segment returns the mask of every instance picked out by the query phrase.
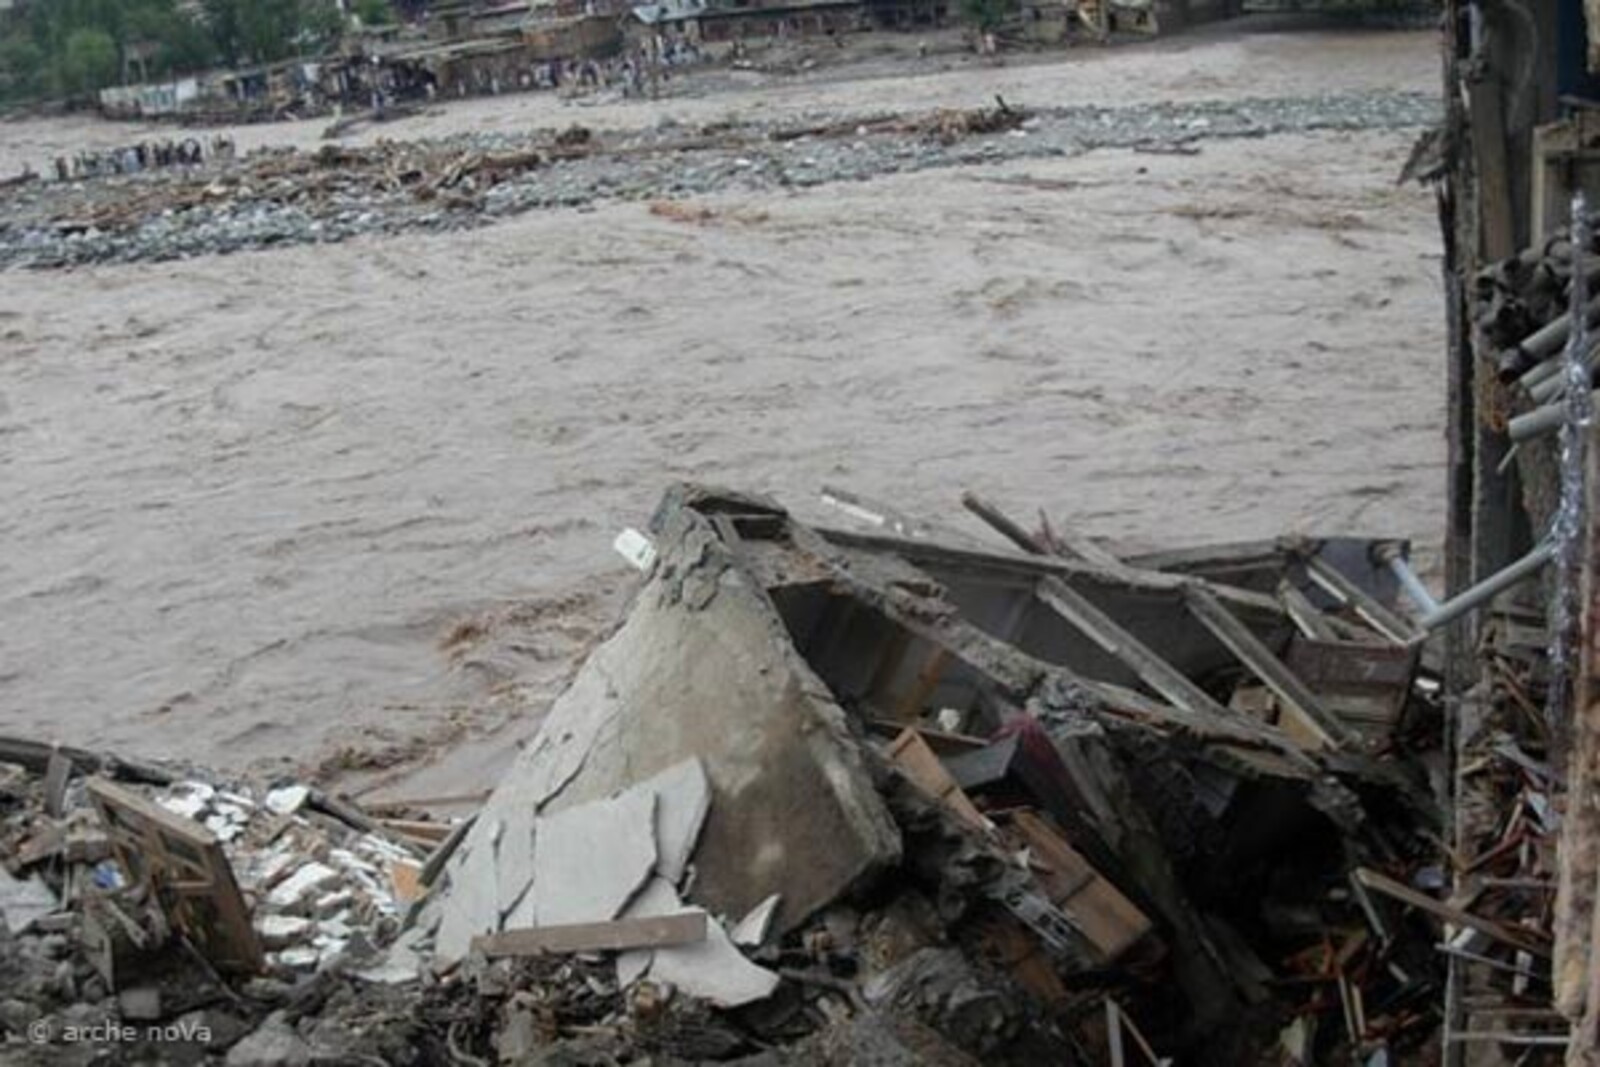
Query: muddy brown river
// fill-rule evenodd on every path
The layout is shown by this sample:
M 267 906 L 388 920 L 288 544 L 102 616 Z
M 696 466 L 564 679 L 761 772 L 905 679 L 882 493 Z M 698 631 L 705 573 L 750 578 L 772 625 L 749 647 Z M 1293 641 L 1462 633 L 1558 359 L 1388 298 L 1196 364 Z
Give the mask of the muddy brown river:
M 1141 547 L 1273 536 L 1286 531 L 1405 535 L 1431 553 L 1443 528 L 1443 324 L 1437 231 L 1428 191 L 1394 185 L 1413 133 L 1348 132 L 1205 143 L 1195 156 L 1106 151 L 1069 159 L 960 167 L 780 194 L 706 196 L 711 218 L 664 218 L 635 203 L 532 213 L 475 232 L 375 239 L 186 261 L 0 276 L 0 731 L 238 768 L 319 767 L 332 778 L 420 796 L 484 788 L 624 600 L 630 578 L 609 545 L 621 526 L 642 524 L 667 483 L 691 478 L 773 493 L 807 517 L 828 517 L 816 490 L 834 483 L 962 524 L 957 497 L 971 487 L 1027 517 L 1039 506 L 1090 534 Z M 594 104 L 584 122 L 628 124 L 770 109 L 846 113 L 986 102 L 997 88 L 1018 104 L 1429 88 L 1438 77 L 1432 33 L 1215 33 L 1020 67 L 762 84 L 653 104 Z M 575 106 L 536 96 L 455 106 L 405 134 L 569 121 Z M 1 125 L 0 169 L 64 146 L 128 138 L 126 128 L 77 119 Z M 315 138 L 303 125 L 245 130 L 242 143 Z

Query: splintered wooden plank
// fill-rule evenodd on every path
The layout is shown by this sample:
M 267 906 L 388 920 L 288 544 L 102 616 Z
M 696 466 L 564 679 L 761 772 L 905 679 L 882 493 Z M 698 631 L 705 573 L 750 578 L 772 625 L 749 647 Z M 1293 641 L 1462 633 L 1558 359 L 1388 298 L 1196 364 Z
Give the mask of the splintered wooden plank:
M 1355 728 L 1377 727 L 1386 732 L 1398 723 L 1408 699 L 1421 650 L 1419 646 L 1323 641 L 1295 636 L 1286 655 L 1287 666 L 1317 694 L 1326 706 Z
M 1286 580 L 1279 584 L 1278 595 L 1285 610 L 1300 632 L 1309 638 L 1324 641 L 1338 640 L 1338 635 L 1326 617 L 1299 588 Z
M 1152 928 L 1150 920 L 1066 841 L 1054 827 L 1036 812 L 1021 810 L 1009 815 L 1009 824 L 1044 868 L 1037 876 L 1049 899 L 1077 923 L 1084 936 L 1108 963 L 1115 961 L 1146 936 Z
M 87 789 L 107 831 L 120 864 L 131 880 L 141 883 L 151 899 L 159 901 L 169 921 L 219 970 L 235 973 L 259 972 L 264 959 L 248 910 L 220 842 L 198 822 L 177 815 L 131 791 L 100 778 L 90 778 Z
M 1090 601 L 1059 578 L 1046 578 L 1039 583 L 1037 597 L 1077 630 L 1130 669 L 1149 687 L 1181 710 L 1203 717 L 1229 718 L 1229 713 L 1203 690 Z
M 962 503 L 967 509 L 1020 548 L 1034 555 L 1064 555 L 1117 574 L 1126 569 L 1121 559 L 1084 537 L 1080 537 L 1068 530 L 1062 529 L 1052 530 L 1049 536 L 1054 545 L 1032 534 L 1001 511 L 998 507 L 969 491 L 962 494 Z M 1066 551 L 1056 552 L 1056 545 Z
M 1309 687 L 1297 676 L 1247 627 L 1235 617 L 1206 589 L 1196 586 L 1186 591 L 1186 599 L 1192 613 L 1277 696 L 1286 711 L 1298 717 L 1313 736 L 1329 746 L 1340 747 L 1353 743 L 1356 739 L 1350 730 L 1335 716 L 1324 708 Z
M 1481 917 L 1424 894 L 1379 872 L 1366 868 L 1357 868 L 1353 875 L 1360 884 L 1413 907 L 1421 909 L 1450 924 L 1475 930 L 1503 943 L 1548 960 L 1551 955 L 1550 947 L 1523 930 L 1494 920 Z
M 908 727 L 891 744 L 888 751 L 889 759 L 904 772 L 908 779 L 946 808 L 959 819 L 979 832 L 985 832 L 991 827 L 988 820 L 965 793 L 918 731 Z
M 604 922 L 566 924 L 508 930 L 474 938 L 472 947 L 488 957 L 526 956 L 665 947 L 703 942 L 707 935 L 707 914 L 700 909 L 669 915 L 620 919 Z
M 1379 602 L 1345 575 L 1319 557 L 1312 556 L 1303 560 L 1308 576 L 1319 586 L 1350 607 L 1381 634 L 1398 643 L 1405 644 L 1423 636 L 1419 628 Z

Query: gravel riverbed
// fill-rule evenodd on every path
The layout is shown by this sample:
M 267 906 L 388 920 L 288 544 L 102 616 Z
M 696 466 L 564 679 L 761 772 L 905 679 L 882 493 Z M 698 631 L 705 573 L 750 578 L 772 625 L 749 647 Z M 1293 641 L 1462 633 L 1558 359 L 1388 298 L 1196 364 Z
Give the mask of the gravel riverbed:
M 599 201 L 676 199 L 715 193 L 798 189 L 944 167 L 1070 156 L 1101 148 L 1130 148 L 1153 152 L 1194 152 L 1211 140 L 1328 131 L 1419 129 L 1438 121 L 1439 101 L 1427 93 L 1374 91 L 1347 94 L 1035 110 L 1017 129 L 944 141 L 922 133 L 882 132 L 866 124 L 840 131 L 838 117 L 813 116 L 809 122 L 743 123 L 686 129 L 669 119 L 646 131 L 599 135 L 592 155 L 549 162 L 483 188 L 468 181 L 447 206 L 420 199 L 400 182 L 387 190 L 362 187 L 311 198 L 278 184 L 213 186 L 213 199 L 169 205 L 161 192 L 215 183 L 224 171 L 165 172 L 71 183 L 41 182 L 15 191 L 0 206 L 0 268 L 56 268 L 102 262 L 164 261 L 292 244 L 337 242 L 362 234 L 465 229 L 538 208 L 589 206 Z M 437 156 L 527 152 L 553 143 L 558 131 L 537 129 L 519 135 L 475 133 L 415 142 L 416 148 Z M 136 202 L 111 225 L 101 224 L 92 208 L 120 198 Z M 826 126 L 830 132 L 790 137 L 795 130 Z M 262 156 L 258 154 L 233 165 L 247 169 Z

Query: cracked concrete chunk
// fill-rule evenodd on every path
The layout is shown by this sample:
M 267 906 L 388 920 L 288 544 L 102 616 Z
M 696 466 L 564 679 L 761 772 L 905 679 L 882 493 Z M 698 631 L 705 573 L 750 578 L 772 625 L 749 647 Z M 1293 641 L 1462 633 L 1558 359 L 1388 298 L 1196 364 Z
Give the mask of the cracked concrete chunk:
M 528 892 L 534 876 L 534 833 L 535 815 L 530 806 L 513 809 L 508 813 L 496 847 L 497 900 L 503 918 L 509 916 Z
M 55 895 L 40 878 L 16 879 L 0 865 L 0 912 L 9 931 L 14 934 L 21 933 L 38 920 L 55 911 L 59 906 Z
M 579 805 L 536 820 L 534 829 L 531 925 L 540 926 L 607 921 L 617 916 L 645 883 L 656 865 L 656 791 L 644 782 L 615 798 Z
M 749 912 L 731 931 L 730 936 L 736 944 L 747 947 L 758 947 L 766 940 L 781 899 L 781 894 L 773 894 Z
M 777 975 L 747 960 L 715 917 L 708 917 L 706 940 L 695 944 L 657 948 L 649 952 L 627 952 L 618 958 L 618 978 L 625 986 L 645 974 L 695 997 L 703 998 L 727 1009 L 769 997 L 780 981 Z M 626 917 L 646 917 L 676 913 L 685 909 L 675 889 L 661 878 L 653 878 L 625 913 Z M 641 957 L 649 957 L 643 967 Z
M 671 985 L 692 996 L 703 998 L 723 1007 L 734 1007 L 768 997 L 779 983 L 777 975 L 745 959 L 716 917 L 708 917 L 706 941 L 695 944 L 625 952 L 617 960 L 618 979 L 624 986 L 645 976 Z M 627 917 L 645 917 L 673 914 L 686 909 L 676 890 L 661 878 L 653 878 L 623 914 Z
M 656 873 L 675 886 L 681 883 L 710 808 L 711 798 L 709 782 L 699 758 L 691 758 L 669 768 L 642 784 L 656 793 L 658 799 L 656 829 L 658 855 Z
M 650 841 L 652 860 L 664 875 L 680 877 L 692 856 L 694 902 L 717 914 L 742 916 L 779 893 L 772 929 L 785 933 L 863 881 L 900 861 L 900 835 L 873 783 L 844 711 L 804 660 L 761 585 L 715 538 L 701 515 L 681 509 L 668 512 L 658 536 L 659 562 L 618 631 L 593 652 L 489 801 L 461 847 L 475 853 L 494 840 L 492 824 L 535 811 L 533 886 L 505 919 L 505 928 L 613 918 L 590 909 L 574 916 L 573 872 L 592 862 L 595 844 L 624 828 L 622 823 L 591 822 L 589 840 L 574 844 L 551 897 L 543 881 L 546 821 L 658 780 L 641 792 L 664 798 Z M 700 798 L 684 764 L 697 761 L 709 786 L 709 806 L 696 840 L 693 828 Z M 453 876 L 443 890 L 446 918 L 456 909 L 452 898 L 470 880 Z M 684 583 L 713 585 L 716 596 L 682 596 Z M 447 946 L 467 947 L 440 934 L 440 956 L 448 960 Z
M 339 872 L 324 864 L 313 861 L 303 865 L 268 894 L 266 904 L 274 910 L 286 910 L 297 906 L 308 897 L 339 880 Z
M 470 949 L 472 938 L 480 934 L 495 932 L 500 928 L 501 910 L 498 895 L 498 880 L 494 842 L 499 819 L 479 819 L 485 832 L 482 838 L 455 858 L 448 869 L 448 893 L 443 899 L 443 907 L 435 948 L 436 960 L 445 965 L 461 960 Z

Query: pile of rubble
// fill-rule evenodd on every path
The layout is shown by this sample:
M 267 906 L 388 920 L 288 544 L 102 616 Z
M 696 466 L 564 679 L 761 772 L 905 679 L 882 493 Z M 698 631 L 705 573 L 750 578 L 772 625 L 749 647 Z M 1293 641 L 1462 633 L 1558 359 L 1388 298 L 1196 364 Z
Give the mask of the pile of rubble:
M 393 830 L 313 788 L 286 782 L 258 791 L 246 783 L 207 781 L 192 769 L 129 763 L 78 750 L 0 738 L 0 930 L 0 968 L 9 974 L 0 1020 L 10 1042 L 35 1045 L 41 1057 L 70 1047 L 85 1056 L 110 1047 L 133 1059 L 159 1051 L 160 1062 L 200 1058 L 241 1038 L 298 988 L 331 974 L 364 975 L 363 982 L 415 980 L 386 971 L 379 950 L 392 940 L 417 889 L 426 850 L 442 836 L 424 823 Z
M 1445 953 L 1548 955 L 1546 934 L 1436 894 L 1450 881 L 1438 846 L 1445 827 L 1428 778 L 1441 744 L 1437 689 L 1415 626 L 1394 608 L 1396 543 L 1298 540 L 1128 557 L 1049 524 L 1030 532 L 975 497 L 966 503 L 1015 546 L 1000 548 L 834 489 L 825 497 L 871 530 L 816 529 L 764 499 L 686 487 L 668 492 L 647 536 L 629 531 L 617 545 L 646 575 L 625 622 L 587 662 L 481 811 L 454 824 L 377 819 L 317 790 L 278 781 L 262 789 L 35 744 L 5 743 L 5 927 L 0 967 L 23 977 L 0 1008 L 0 1028 L 46 1046 L 90 1018 L 109 1019 L 168 1056 L 185 1026 L 189 1061 L 306 1062 L 315 1057 L 391 1063 L 613 1063 L 617 1062 L 1209 1064 L 1424 1063 L 1440 1023 Z M 1507 842 L 1549 829 L 1532 791 Z M 1497 780 L 1537 775 L 1537 761 L 1514 762 Z

